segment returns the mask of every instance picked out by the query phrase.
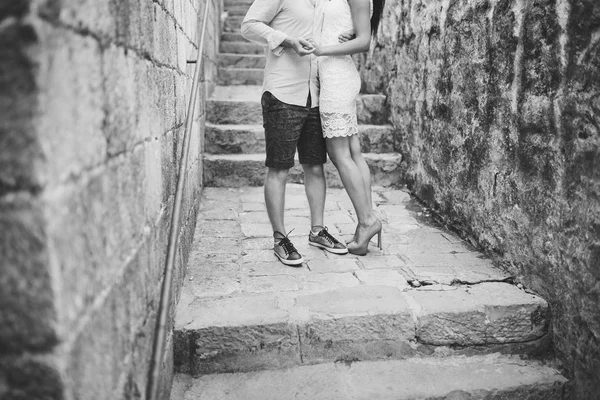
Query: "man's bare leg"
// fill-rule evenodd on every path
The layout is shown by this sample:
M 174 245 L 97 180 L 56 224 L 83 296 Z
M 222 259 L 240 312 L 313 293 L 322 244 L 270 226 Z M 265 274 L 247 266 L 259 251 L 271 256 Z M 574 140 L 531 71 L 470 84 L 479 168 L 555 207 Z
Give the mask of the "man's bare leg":
M 323 227 L 324 221 L 324 211 L 326 195 L 326 182 L 323 165 L 313 165 L 303 164 L 305 180 L 305 190 L 310 209 L 311 227 Z
M 284 222 L 285 198 L 286 183 L 289 170 L 283 169 L 268 168 L 265 180 L 264 194 L 267 211 L 273 232 L 279 232 L 283 234 L 287 234 Z

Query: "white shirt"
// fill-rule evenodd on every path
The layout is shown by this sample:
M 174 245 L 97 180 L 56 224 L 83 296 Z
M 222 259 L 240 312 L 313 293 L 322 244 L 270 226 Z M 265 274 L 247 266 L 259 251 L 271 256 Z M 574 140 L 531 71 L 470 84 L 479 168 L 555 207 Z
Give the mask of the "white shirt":
M 264 70 L 263 92 L 268 91 L 281 101 L 288 104 L 305 106 L 310 92 L 312 107 L 318 106 L 319 90 L 318 86 L 316 57 L 312 55 L 301 57 L 291 48 L 285 48 L 281 44 L 287 37 L 302 38 L 311 38 L 316 37 L 314 32 L 317 16 L 316 3 L 321 0 L 255 0 L 244 19 L 241 28 L 242 35 L 248 40 L 265 46 L 266 56 L 266 66 Z

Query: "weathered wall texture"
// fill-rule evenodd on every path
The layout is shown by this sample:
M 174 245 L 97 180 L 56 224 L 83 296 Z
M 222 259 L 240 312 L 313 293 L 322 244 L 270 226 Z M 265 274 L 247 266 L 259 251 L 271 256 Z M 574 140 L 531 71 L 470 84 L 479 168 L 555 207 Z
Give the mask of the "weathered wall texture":
M 180 152 L 192 71 L 185 61 L 196 54 L 198 16 L 204 8 L 205 0 L 26 0 L 0 1 L 0 399 L 139 399 L 145 389 L 176 180 L 176 165 Z M 201 155 L 204 105 L 202 95 L 194 127 L 178 264 L 185 262 L 191 241 L 202 178 Z M 204 89 L 214 84 L 220 1 L 212 0 L 214 4 L 208 30 Z M 176 279 L 183 279 L 180 267 Z
M 487 248 L 494 251 L 517 276 L 552 302 L 556 349 L 576 381 L 576 399 L 597 399 L 600 389 L 600 2 L 593 0 L 400 0 L 389 1 L 377 48 L 369 61 L 361 61 L 368 91 L 385 89 L 392 105 L 393 122 L 398 130 L 400 148 L 407 160 L 408 176 L 416 193 L 435 207 L 442 215 Z

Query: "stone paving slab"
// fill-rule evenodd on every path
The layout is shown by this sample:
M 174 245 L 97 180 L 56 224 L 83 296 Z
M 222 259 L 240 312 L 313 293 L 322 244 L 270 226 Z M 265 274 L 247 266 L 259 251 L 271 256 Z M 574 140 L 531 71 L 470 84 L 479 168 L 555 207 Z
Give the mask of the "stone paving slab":
M 529 294 L 506 282 L 509 276 L 455 235 L 435 225 L 405 191 L 376 187 L 373 194 L 376 207 L 384 222 L 384 250 L 371 247 L 367 256 L 334 255 L 308 245 L 307 237 L 310 226 L 308 205 L 302 185 L 289 184 L 286 193 L 286 222 L 288 229 L 295 229 L 290 236 L 307 261 L 299 268 L 286 267 L 273 255 L 271 231 L 264 205 L 263 188 L 205 188 L 186 279 L 176 314 L 176 370 L 198 374 L 245 371 L 347 359 L 356 360 L 399 359 L 438 352 L 460 353 L 495 351 L 539 351 L 547 346 L 549 313 L 547 303 L 537 296 Z M 349 239 L 353 233 L 356 219 L 349 198 L 343 190 L 328 189 L 325 223 L 340 240 Z
M 210 375 L 195 379 L 176 375 L 172 400 L 292 400 L 353 400 L 466 399 L 475 400 L 479 399 L 496 400 L 504 399 L 535 400 L 561 400 L 565 380 L 556 369 L 533 361 L 524 361 L 517 357 L 493 354 L 484 356 L 417 359 L 395 361 L 332 363 L 291 368 L 282 370 L 232 374 Z
M 265 154 L 204 154 L 204 185 L 210 187 L 226 187 L 243 188 L 249 186 L 262 186 L 264 182 L 265 160 Z M 364 157 L 371 170 L 373 184 L 388 187 L 397 187 L 403 183 L 403 175 L 402 156 L 396 153 L 388 154 L 382 154 L 364 153 Z M 325 167 L 325 172 L 329 187 L 341 188 L 342 184 L 339 174 L 331 162 L 326 162 Z M 304 183 L 304 177 L 302 168 L 296 159 L 295 166 L 290 169 L 288 181 L 295 183 Z M 398 229 L 393 224 L 390 229 Z

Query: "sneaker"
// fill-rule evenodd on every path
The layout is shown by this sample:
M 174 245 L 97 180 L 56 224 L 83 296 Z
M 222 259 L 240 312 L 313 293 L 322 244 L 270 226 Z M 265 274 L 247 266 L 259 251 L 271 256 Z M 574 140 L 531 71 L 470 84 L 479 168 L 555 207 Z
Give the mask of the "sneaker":
M 283 236 L 278 243 L 274 245 L 274 253 L 279 259 L 282 263 L 288 266 L 300 266 L 304 261 L 303 257 L 299 253 L 291 242 L 288 236 L 284 235 L 279 232 L 275 232 L 275 234 Z
M 334 237 L 328 232 L 328 228 L 324 227 L 318 234 L 313 234 L 312 231 L 309 234 L 309 245 L 317 247 L 325 250 L 331 253 L 338 254 L 347 254 L 348 250 L 345 245 L 341 243 Z

